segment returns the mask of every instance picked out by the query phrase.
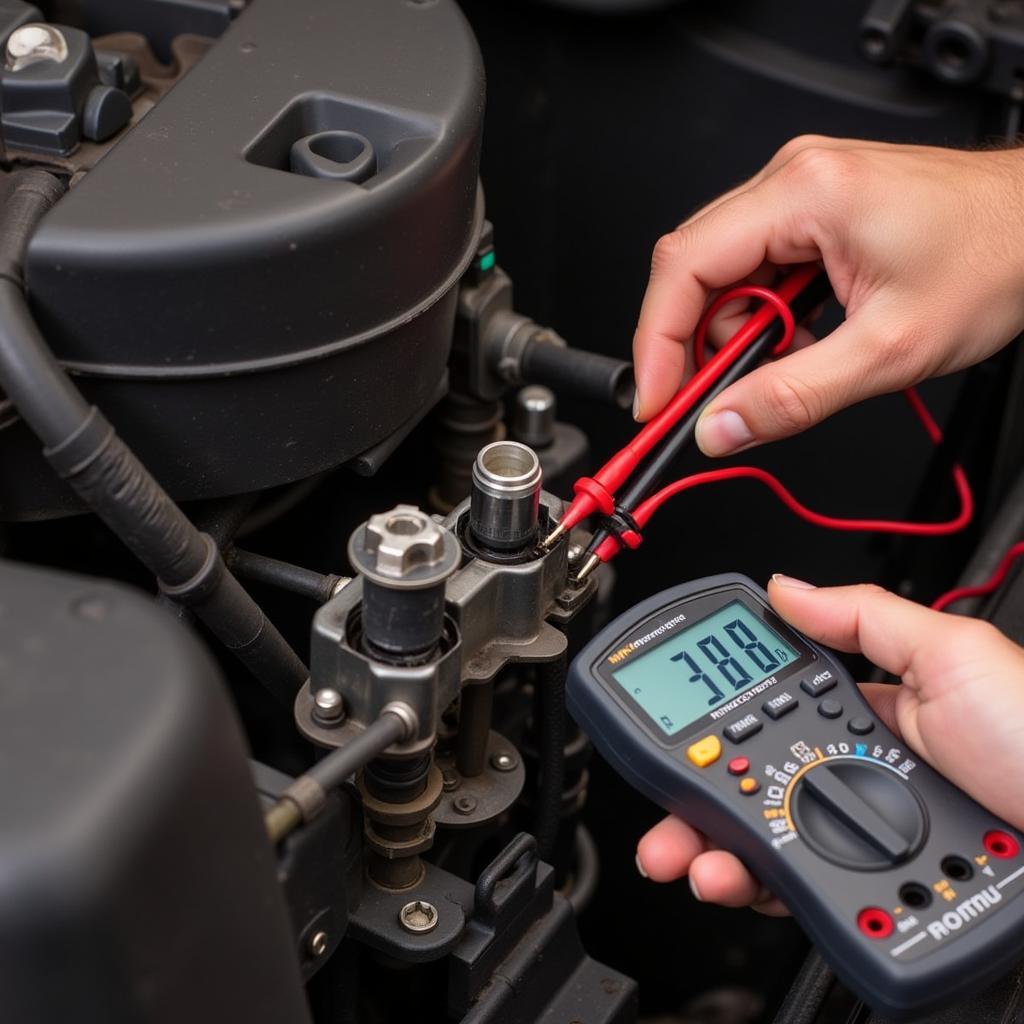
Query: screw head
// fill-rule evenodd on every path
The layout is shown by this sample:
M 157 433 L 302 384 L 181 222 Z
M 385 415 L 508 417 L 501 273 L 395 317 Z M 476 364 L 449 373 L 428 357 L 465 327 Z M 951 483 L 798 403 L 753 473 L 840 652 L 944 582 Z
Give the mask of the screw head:
M 18 28 L 8 37 L 5 56 L 5 69 L 13 73 L 33 64 L 45 61 L 61 63 L 68 58 L 68 46 L 63 34 L 53 26 L 41 23 L 28 23 Z
M 471 796 L 467 795 L 462 795 L 453 800 L 452 806 L 458 814 L 467 816 L 473 814 L 477 807 L 477 800 Z
M 437 925 L 439 918 L 438 912 L 435 906 L 427 901 L 415 900 L 404 905 L 399 912 L 399 921 L 402 927 L 407 931 L 414 934 L 424 934 L 433 930 Z
M 460 779 L 456 771 L 452 769 L 447 768 L 442 771 L 442 787 L 444 792 L 451 792 L 458 788 L 460 783 Z
M 366 553 L 374 557 L 374 568 L 383 575 L 400 578 L 417 567 L 435 565 L 443 559 L 445 553 L 444 534 L 438 524 L 414 505 L 398 505 L 389 512 L 371 516 L 366 525 L 364 547 Z
M 310 938 L 308 944 L 308 948 L 311 955 L 315 957 L 320 957 L 327 951 L 329 944 L 329 937 L 326 931 L 321 930 L 314 933 Z
M 314 717 L 326 724 L 335 724 L 341 721 L 345 715 L 344 701 L 339 691 L 330 687 L 324 687 L 316 691 L 314 695 Z
M 518 760 L 515 755 L 507 751 L 501 751 L 492 755 L 491 762 L 492 767 L 501 772 L 508 772 L 514 770 L 518 764 Z

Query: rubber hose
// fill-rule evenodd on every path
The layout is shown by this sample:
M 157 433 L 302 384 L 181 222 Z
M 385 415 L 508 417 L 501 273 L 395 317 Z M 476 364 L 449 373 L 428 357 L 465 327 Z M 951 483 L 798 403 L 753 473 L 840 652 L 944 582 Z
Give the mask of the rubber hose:
M 44 456 L 84 502 L 156 576 L 162 591 L 192 608 L 213 633 L 280 699 L 289 703 L 308 676 L 305 666 L 258 606 L 225 567 L 216 544 L 194 526 L 140 462 L 97 408 L 90 406 L 47 347 L 28 308 L 21 282 L 22 259 L 29 236 L 41 217 L 63 193 L 59 181 L 44 171 L 21 171 L 0 214 L 0 387 L 44 446 Z

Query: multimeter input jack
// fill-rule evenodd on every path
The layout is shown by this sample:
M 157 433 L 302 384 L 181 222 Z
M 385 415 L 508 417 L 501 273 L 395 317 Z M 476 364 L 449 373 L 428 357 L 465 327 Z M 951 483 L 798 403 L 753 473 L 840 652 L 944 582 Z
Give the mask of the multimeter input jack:
M 918 910 L 926 908 L 932 901 L 932 893 L 928 887 L 918 882 L 907 882 L 899 888 L 899 900 L 907 909 Z
M 940 866 L 943 873 L 952 880 L 958 882 L 965 882 L 973 876 L 974 870 L 970 862 L 959 855 L 950 855 L 943 858 Z

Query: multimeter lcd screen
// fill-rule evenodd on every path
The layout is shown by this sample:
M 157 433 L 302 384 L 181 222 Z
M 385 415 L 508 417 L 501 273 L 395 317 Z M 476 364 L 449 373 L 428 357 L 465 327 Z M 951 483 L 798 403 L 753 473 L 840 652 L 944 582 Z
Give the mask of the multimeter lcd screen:
M 741 602 L 737 600 L 671 637 L 640 657 L 612 673 L 614 679 L 664 732 L 671 735 L 798 659 L 798 653 Z

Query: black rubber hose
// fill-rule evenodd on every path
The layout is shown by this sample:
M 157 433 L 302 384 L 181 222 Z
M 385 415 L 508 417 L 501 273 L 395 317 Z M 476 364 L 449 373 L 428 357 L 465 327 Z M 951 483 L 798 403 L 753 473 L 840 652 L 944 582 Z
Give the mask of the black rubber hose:
M 812 948 L 809 952 L 774 1019 L 773 1024 L 812 1024 L 816 1020 L 834 979 L 833 973 L 816 949 Z
M 225 555 L 229 568 L 243 579 L 276 587 L 307 598 L 322 604 L 332 597 L 343 577 L 324 574 L 260 554 L 232 547 Z
M 527 382 L 547 385 L 557 392 L 565 392 L 593 400 L 602 401 L 621 409 L 630 408 L 635 390 L 632 363 L 581 349 L 530 339 L 523 348 L 519 371 L 521 378 Z
M 566 718 L 565 689 L 567 662 L 564 653 L 558 660 L 536 666 L 536 727 L 540 776 L 538 784 L 534 828 L 539 858 L 550 863 L 554 851 L 561 819 L 563 795 Z
M 120 438 L 97 408 L 90 406 L 51 353 L 33 320 L 22 289 L 21 268 L 24 249 L 37 222 L 63 192 L 59 181 L 44 171 L 21 171 L 0 214 L 0 387 L 44 446 L 44 456 L 86 504 L 156 576 L 163 593 L 189 606 L 214 634 L 278 697 L 289 704 L 308 676 L 305 666 L 258 606 L 226 568 L 216 545 L 208 535 L 199 532 Z

